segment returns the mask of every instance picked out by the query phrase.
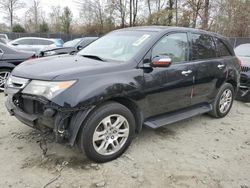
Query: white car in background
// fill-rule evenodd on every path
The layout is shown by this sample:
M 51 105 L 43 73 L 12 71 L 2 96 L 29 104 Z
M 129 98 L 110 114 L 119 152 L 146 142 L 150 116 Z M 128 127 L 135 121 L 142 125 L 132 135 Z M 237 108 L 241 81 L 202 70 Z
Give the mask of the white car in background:
M 24 38 L 19 38 L 12 41 L 6 44 L 20 50 L 31 51 L 35 52 L 37 55 L 42 49 L 46 48 L 51 47 L 61 47 L 63 46 L 63 42 L 62 39 L 56 39 L 32 37 L 22 37 Z
M 0 42 L 7 44 L 5 43 L 9 42 L 9 39 L 7 35 L 5 34 L 0 34 Z

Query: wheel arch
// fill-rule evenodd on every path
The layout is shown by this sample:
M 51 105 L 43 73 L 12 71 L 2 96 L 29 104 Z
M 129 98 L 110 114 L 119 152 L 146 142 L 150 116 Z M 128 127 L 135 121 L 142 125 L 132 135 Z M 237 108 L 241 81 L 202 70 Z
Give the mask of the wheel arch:
M 236 81 L 232 79 L 228 79 L 227 81 L 226 79 L 226 83 L 228 83 L 232 85 L 234 89 L 235 93 L 237 90 L 238 86 Z
M 0 69 L 8 69 L 13 70 L 15 67 L 16 66 L 12 64 L 7 62 L 0 62 Z
M 136 133 L 142 132 L 141 131 L 143 123 L 144 117 L 142 112 L 136 103 L 130 99 L 123 97 L 116 97 L 114 98 L 109 99 L 109 101 L 114 101 L 123 105 L 129 109 L 133 114 L 136 122 Z
M 135 102 L 133 100 L 123 97 L 114 97 L 103 101 L 96 105 L 85 111 L 80 111 L 74 115 L 73 116 L 72 120 L 70 120 L 74 123 L 70 123 L 69 127 L 71 134 L 70 138 L 69 139 L 69 143 L 72 147 L 74 145 L 76 141 L 79 137 L 79 131 L 80 131 L 82 126 L 84 126 L 84 123 L 89 116 L 98 108 L 108 102 L 116 102 L 123 105 L 129 109 L 132 113 L 135 119 L 136 123 L 136 133 L 137 133 L 141 132 L 143 124 L 144 117 L 142 112 Z

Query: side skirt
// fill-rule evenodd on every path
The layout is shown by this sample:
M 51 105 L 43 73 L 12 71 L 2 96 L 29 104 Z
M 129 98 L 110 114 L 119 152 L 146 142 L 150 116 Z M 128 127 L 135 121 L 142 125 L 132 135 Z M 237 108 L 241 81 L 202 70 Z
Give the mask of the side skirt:
M 165 125 L 174 123 L 191 117 L 202 114 L 206 113 L 212 110 L 212 105 L 201 105 L 203 106 L 198 106 L 190 108 L 187 108 L 187 109 L 174 112 L 166 114 L 161 115 L 147 119 L 144 123 L 145 126 L 155 129 Z

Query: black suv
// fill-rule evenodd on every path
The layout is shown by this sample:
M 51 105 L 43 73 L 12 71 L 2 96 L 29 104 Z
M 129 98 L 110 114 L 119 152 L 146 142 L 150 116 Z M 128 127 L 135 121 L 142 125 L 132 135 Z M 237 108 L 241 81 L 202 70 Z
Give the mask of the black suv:
M 135 134 L 140 132 L 143 125 L 155 128 L 194 116 L 199 114 L 208 113 L 217 118 L 223 117 L 229 112 L 239 85 L 240 73 L 240 65 L 227 39 L 219 35 L 205 31 L 187 28 L 169 27 L 136 27 L 114 31 L 95 41 L 75 55 L 51 57 L 28 61 L 16 67 L 9 78 L 5 90 L 7 97 L 6 106 L 9 112 L 22 122 L 34 128 L 42 130 L 48 129 L 53 130 L 57 141 L 66 140 L 72 147 L 76 142 L 82 151 L 91 159 L 97 162 L 104 162 L 112 160 L 121 155 L 129 146 Z

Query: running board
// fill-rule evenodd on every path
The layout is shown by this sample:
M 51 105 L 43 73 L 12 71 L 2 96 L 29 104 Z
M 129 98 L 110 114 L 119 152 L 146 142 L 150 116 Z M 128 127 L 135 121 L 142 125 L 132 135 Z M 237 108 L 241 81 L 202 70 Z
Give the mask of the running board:
M 170 124 L 198 115 L 206 113 L 212 110 L 212 106 L 210 105 L 204 105 L 206 106 L 201 106 L 194 108 L 188 109 L 184 111 L 182 111 L 171 113 L 165 115 L 161 115 L 153 118 L 149 118 L 148 120 L 144 122 L 144 126 L 145 125 L 151 128 L 155 129 L 165 125 Z

